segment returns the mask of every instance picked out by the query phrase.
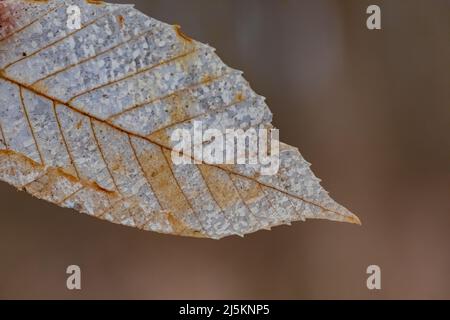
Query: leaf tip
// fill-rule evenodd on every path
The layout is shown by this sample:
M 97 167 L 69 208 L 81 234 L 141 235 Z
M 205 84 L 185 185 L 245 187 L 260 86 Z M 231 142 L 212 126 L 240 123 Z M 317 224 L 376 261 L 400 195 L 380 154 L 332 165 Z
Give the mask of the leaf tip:
M 356 215 L 352 214 L 349 216 L 345 217 L 344 221 L 349 223 L 354 224 L 361 226 L 362 226 L 362 222 L 361 221 Z

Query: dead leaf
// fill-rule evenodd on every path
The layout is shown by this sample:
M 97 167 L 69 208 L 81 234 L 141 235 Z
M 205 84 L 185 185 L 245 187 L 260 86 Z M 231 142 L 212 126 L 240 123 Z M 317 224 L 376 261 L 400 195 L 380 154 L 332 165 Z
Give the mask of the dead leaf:
M 330 198 L 296 148 L 281 143 L 279 173 L 273 176 L 259 175 L 258 165 L 173 165 L 171 158 L 172 143 L 169 137 L 175 128 L 191 128 L 194 120 L 202 120 L 208 127 L 271 128 L 271 114 L 262 97 L 254 92 L 239 72 L 224 65 L 211 47 L 195 41 L 183 34 L 178 26 L 172 26 L 148 17 L 128 5 L 116 5 L 82 0 L 64 1 L 60 0 L 46 1 L 5 0 L 0 2 L 0 104 L 0 179 L 39 198 L 112 222 L 158 232 L 199 237 L 220 238 L 231 235 L 242 235 L 279 225 L 307 219 L 325 219 L 358 223 L 358 218 Z M 81 29 L 75 30 L 66 27 L 68 5 L 78 5 L 81 10 Z

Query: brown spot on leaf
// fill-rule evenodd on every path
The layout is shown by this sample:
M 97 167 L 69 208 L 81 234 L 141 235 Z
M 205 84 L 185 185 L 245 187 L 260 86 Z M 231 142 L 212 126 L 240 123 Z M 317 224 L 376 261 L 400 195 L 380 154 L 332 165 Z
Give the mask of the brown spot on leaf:
M 193 42 L 193 39 L 188 36 L 181 31 L 181 26 L 177 25 L 174 25 L 174 27 L 175 31 L 179 38 L 189 43 Z
M 151 134 L 147 137 L 147 138 L 160 144 L 166 147 L 170 147 L 171 145 L 171 137 L 168 135 L 166 130 L 164 129 Z
M 240 199 L 232 182 L 229 177 L 225 171 L 216 167 L 211 166 L 207 165 L 198 165 L 199 170 L 200 170 L 209 190 L 214 198 L 218 204 L 220 208 L 225 209 L 234 206 Z
M 191 237 L 204 238 L 205 236 L 202 232 L 198 230 L 194 230 L 188 227 L 180 220 L 171 213 L 169 212 L 167 215 L 167 219 L 172 227 L 174 233 L 179 235 Z
M 171 213 L 170 212 L 167 214 L 167 218 L 173 229 L 175 233 L 180 234 L 186 229 L 186 226 L 178 219 Z
M 244 101 L 245 99 L 245 97 L 243 93 L 242 92 L 238 92 L 236 95 L 236 100 L 238 103 Z
M 71 176 L 66 174 L 62 169 L 56 168 L 48 168 L 45 174 L 32 183 L 28 184 L 25 188 L 26 191 L 38 198 L 43 199 L 57 203 L 59 203 L 69 195 L 82 187 L 78 180 Z
M 122 28 L 123 28 L 125 23 L 125 19 L 122 15 L 118 15 L 116 18 L 118 23 L 121 29 Z
M 86 0 L 87 3 L 95 5 L 104 5 L 105 3 L 104 1 L 98 0 Z
M 171 211 L 176 216 L 185 214 L 190 210 L 190 206 L 186 199 L 173 175 L 172 170 L 168 162 L 167 158 L 159 148 L 154 152 L 148 152 L 148 151 L 137 154 L 138 159 L 143 171 L 151 186 L 163 209 Z M 170 155 L 168 155 L 168 156 L 170 160 Z
M 73 184 L 80 184 L 84 187 L 90 189 L 102 192 L 113 198 L 117 198 L 118 196 L 117 192 L 111 191 L 104 188 L 100 186 L 94 181 L 90 181 L 82 179 L 79 179 L 70 173 L 70 168 L 46 167 L 42 165 L 20 153 L 10 150 L 0 150 L 0 159 L 10 159 L 15 162 L 21 163 L 22 168 L 26 168 L 20 173 L 25 175 L 31 172 L 36 171 L 41 172 L 40 176 L 45 174 L 51 177 L 50 181 L 53 182 L 57 180 L 57 177 L 60 177 L 64 179 Z M 14 175 L 18 173 L 12 171 L 9 173 L 2 173 L 5 174 L 9 174 Z M 53 183 L 48 186 L 50 187 Z
M 48 91 L 47 86 L 46 88 L 43 84 L 43 82 L 38 81 L 40 82 L 37 82 L 30 87 L 26 86 L 23 86 L 35 92 L 42 94 L 46 94 Z
M 77 126 L 75 126 L 77 130 L 80 130 L 83 124 L 83 121 L 81 120 L 79 120 L 76 125 Z
M 188 103 L 181 95 L 173 95 L 168 101 L 171 106 L 170 113 L 170 123 L 176 123 L 184 120 L 187 116 L 186 111 L 186 107 L 184 106 L 188 105 Z
M 27 163 L 28 166 L 39 169 L 43 169 L 44 168 L 42 165 L 35 161 L 27 157 L 20 153 L 16 152 L 12 150 L 0 150 L 0 156 L 13 157 L 14 157 L 26 163 Z

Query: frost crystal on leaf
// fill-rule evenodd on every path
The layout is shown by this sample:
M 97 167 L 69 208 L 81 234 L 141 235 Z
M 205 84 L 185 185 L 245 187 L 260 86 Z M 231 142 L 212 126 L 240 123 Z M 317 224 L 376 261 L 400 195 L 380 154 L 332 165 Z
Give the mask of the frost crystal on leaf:
M 232 235 L 242 235 L 279 225 L 307 219 L 323 219 L 359 223 L 358 218 L 329 197 L 296 148 L 280 144 L 280 167 L 277 175 L 261 176 L 259 165 L 222 165 L 192 164 L 174 165 L 171 159 L 172 142 L 170 136 L 176 128 L 190 128 L 195 120 L 224 131 L 228 128 L 271 128 L 271 114 L 263 98 L 255 93 L 239 72 L 226 66 L 209 46 L 190 39 L 181 33 L 178 26 L 169 25 L 146 16 L 129 5 L 117 5 L 85 0 L 56 0 L 42 1 L 0 0 L 0 172 L 0 179 L 47 201 L 116 223 L 162 233 L 217 239 Z M 67 8 L 74 5 L 80 8 L 81 29 L 67 28 Z

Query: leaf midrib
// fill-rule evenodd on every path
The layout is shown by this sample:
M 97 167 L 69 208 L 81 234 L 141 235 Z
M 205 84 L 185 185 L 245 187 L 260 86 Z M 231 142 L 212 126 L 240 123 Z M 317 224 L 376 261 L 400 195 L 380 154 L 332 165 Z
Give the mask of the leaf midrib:
M 85 111 L 80 110 L 73 106 L 56 98 L 50 96 L 36 89 L 21 83 L 5 75 L 3 70 L 0 70 L 0 79 L 4 80 L 26 89 L 38 95 L 48 99 L 56 103 L 64 106 L 76 112 L 89 118 L 105 124 L 115 129 L 128 135 L 143 139 L 166 150 L 173 151 L 170 147 L 164 145 L 148 137 L 124 129 L 114 124 L 97 117 Z M 277 191 L 294 198 L 315 206 L 321 209 L 335 214 L 342 217 L 349 218 L 348 216 L 334 210 L 327 208 L 322 205 L 274 186 L 267 184 L 256 179 L 234 171 L 222 166 L 204 163 L 205 165 L 218 168 L 232 174 L 251 180 L 260 185 Z M 195 161 L 196 159 L 190 154 L 190 158 Z

